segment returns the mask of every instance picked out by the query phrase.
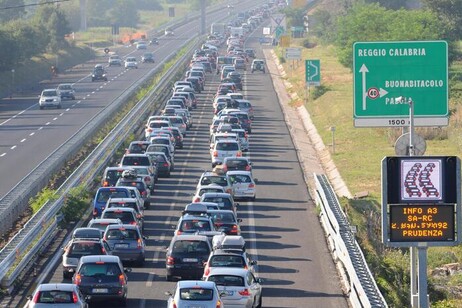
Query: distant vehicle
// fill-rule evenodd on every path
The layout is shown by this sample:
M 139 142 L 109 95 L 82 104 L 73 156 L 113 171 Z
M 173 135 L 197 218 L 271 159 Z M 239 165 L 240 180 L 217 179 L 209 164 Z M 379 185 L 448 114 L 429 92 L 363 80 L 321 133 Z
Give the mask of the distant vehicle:
M 154 54 L 151 52 L 148 52 L 144 53 L 141 59 L 142 61 L 142 63 L 155 63 Z
M 159 45 L 159 39 L 155 37 L 153 37 L 150 41 L 150 43 L 149 41 L 150 45 Z
M 44 89 L 41 94 L 39 100 L 39 107 L 40 109 L 44 109 L 46 107 L 55 107 L 59 109 L 63 108 L 62 107 L 61 102 L 61 97 L 57 89 Z
M 59 84 L 57 88 L 57 90 L 62 100 L 63 99 L 68 98 L 74 100 L 75 100 L 75 91 L 72 84 L 67 84 Z
M 174 36 L 174 31 L 170 28 L 166 28 L 164 31 L 164 35 L 167 36 Z
M 138 65 L 136 57 L 128 57 L 125 59 L 125 63 L 124 66 L 126 69 L 129 68 L 133 68 L 137 69 L 138 67 Z
M 122 66 L 122 61 L 119 55 L 111 55 L 108 60 L 108 65 L 111 66 Z
M 254 73 L 256 71 L 263 71 L 261 72 L 265 73 L 265 64 L 264 60 L 260 59 L 255 59 L 252 61 L 251 68 L 251 72 Z
M 106 74 L 106 72 L 101 64 L 96 64 L 98 65 L 95 65 L 91 78 L 92 78 L 92 82 L 95 81 L 101 80 L 106 81 L 108 80 Z
M 198 280 L 189 280 L 187 281 L 179 281 L 176 286 L 174 293 L 166 292 L 169 297 L 167 304 L 168 308 L 185 307 L 217 308 L 223 308 L 223 306 L 220 297 L 220 293 L 216 287 L 215 283 Z

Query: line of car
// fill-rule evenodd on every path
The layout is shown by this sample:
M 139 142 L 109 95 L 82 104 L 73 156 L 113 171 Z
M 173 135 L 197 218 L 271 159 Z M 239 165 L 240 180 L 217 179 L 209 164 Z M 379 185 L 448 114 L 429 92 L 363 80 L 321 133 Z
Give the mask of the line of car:
M 183 147 L 183 139 L 193 126 L 192 110 L 198 107 L 196 94 L 203 90 L 207 76 L 216 64 L 217 54 L 207 53 L 207 61 L 193 59 L 185 79 L 177 82 L 171 99 L 167 101 L 161 114 L 149 117 L 145 127 L 145 140 L 131 142 L 118 165 L 105 168 L 102 180 L 93 200 L 93 218 L 86 227 L 75 229 L 71 239 L 63 248 L 63 278 L 72 280 L 72 284 L 45 284 L 38 286 L 30 300 L 29 307 L 36 307 L 41 303 L 73 303 L 77 307 L 86 307 L 88 301 L 115 299 L 126 305 L 128 290 L 128 275 L 132 268 L 125 267 L 128 263 L 143 266 L 145 260 L 144 209 L 149 208 L 158 177 L 169 177 L 174 170 L 175 151 Z M 240 224 L 242 220 L 237 217 L 238 198 L 254 200 L 257 192 L 248 194 L 248 188 L 255 188 L 255 181 L 252 176 L 250 159 L 242 154 L 249 151 L 249 135 L 251 127 L 240 114 L 245 115 L 249 122 L 254 118 L 250 101 L 232 95 L 237 88 L 235 83 L 224 99 L 228 105 L 214 114 L 221 126 L 211 130 L 211 137 L 214 141 L 210 153 L 214 170 L 204 172 L 200 178 L 191 204 L 187 206 L 178 224 L 166 255 L 166 279 L 171 280 L 174 276 L 189 277 L 187 273 L 200 280 L 190 281 L 179 280 L 175 291 L 168 294 L 168 307 L 183 307 L 180 302 L 185 300 L 194 306 L 194 299 L 199 299 L 203 305 L 208 299 L 215 303 L 214 307 L 225 307 L 226 303 L 240 307 L 261 307 L 262 298 L 261 280 L 256 277 L 255 263 L 245 251 L 245 242 L 240 233 Z M 215 144 L 237 146 L 237 151 L 224 151 Z M 186 252 L 188 256 L 178 257 L 174 255 L 180 251 Z M 176 271 L 181 262 L 186 272 Z M 209 104 L 216 110 L 215 100 Z M 247 187 L 244 192 L 241 186 Z

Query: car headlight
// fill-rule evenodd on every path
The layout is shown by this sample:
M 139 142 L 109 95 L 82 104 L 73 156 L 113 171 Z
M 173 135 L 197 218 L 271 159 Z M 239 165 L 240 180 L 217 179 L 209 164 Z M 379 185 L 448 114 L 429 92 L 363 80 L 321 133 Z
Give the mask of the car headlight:
M 56 98 L 54 98 L 53 101 L 56 102 L 59 100 Z

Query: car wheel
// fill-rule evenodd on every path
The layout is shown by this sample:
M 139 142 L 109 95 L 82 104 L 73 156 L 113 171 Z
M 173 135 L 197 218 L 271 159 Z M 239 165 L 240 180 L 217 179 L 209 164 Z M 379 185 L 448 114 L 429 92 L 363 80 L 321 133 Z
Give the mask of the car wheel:
M 57 109 L 61 109 L 62 107 L 62 105 L 60 103 L 57 107 Z
M 72 278 L 72 276 L 68 273 L 63 271 L 63 278 L 66 279 Z
M 171 173 L 169 170 L 168 173 L 167 172 L 166 176 L 168 179 L 171 175 Z
M 167 274 L 166 277 L 166 281 L 173 281 L 173 277 L 172 276 Z
M 39 107 L 41 111 L 42 110 L 45 108 L 42 106 Z
M 144 204 L 144 206 L 147 210 L 150 206 L 150 202 L 149 201 L 145 201 Z
M 137 266 L 139 267 L 143 267 L 145 262 L 145 258 L 143 257 L 137 261 Z
M 254 196 L 250 198 L 251 201 L 255 201 L 256 200 L 256 196 Z

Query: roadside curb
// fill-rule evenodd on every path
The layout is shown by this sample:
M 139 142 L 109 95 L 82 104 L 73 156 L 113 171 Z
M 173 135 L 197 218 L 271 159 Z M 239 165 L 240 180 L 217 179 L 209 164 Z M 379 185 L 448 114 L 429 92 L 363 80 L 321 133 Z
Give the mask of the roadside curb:
M 263 49 L 264 54 L 266 59 L 271 60 L 278 72 L 271 72 L 273 75 L 280 76 L 285 87 L 285 93 L 280 93 L 280 91 L 276 91 L 280 100 L 280 104 L 284 114 L 289 114 L 291 111 L 295 113 L 303 126 L 305 132 L 315 150 L 318 159 L 322 166 L 324 172 L 327 176 L 337 195 L 351 199 L 354 198 L 342 178 L 332 159 L 329 149 L 324 143 L 318 133 L 305 106 L 302 106 L 295 108 L 289 106 L 283 96 L 285 95 L 289 101 L 292 100 L 298 100 L 300 99 L 297 93 L 289 91 L 293 87 L 291 83 L 284 79 L 287 75 L 283 67 L 279 62 L 278 58 L 272 49 Z M 313 184 L 310 178 L 310 175 L 306 173 L 310 168 L 306 167 L 307 163 L 302 156 L 301 160 L 301 164 L 305 172 L 305 178 L 308 179 L 307 183 L 310 187 L 310 191 L 314 190 Z M 304 141 L 299 134 L 292 134 L 293 140 L 297 147 Z M 289 126 L 294 126 L 293 122 L 286 118 Z M 272 84 L 276 84 L 274 80 Z M 271 71 L 270 67 L 267 68 Z

